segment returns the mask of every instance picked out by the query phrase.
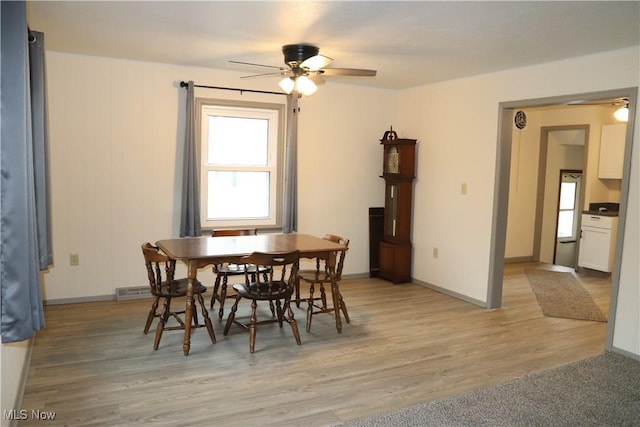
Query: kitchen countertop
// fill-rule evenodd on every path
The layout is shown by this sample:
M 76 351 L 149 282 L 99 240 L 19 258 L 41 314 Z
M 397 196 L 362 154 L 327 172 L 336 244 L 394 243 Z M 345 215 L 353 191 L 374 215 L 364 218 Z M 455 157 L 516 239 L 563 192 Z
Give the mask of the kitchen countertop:
M 585 214 L 597 216 L 618 217 L 620 212 L 616 211 L 609 211 L 589 210 L 583 210 L 582 213 Z
M 589 209 L 581 211 L 583 214 L 600 216 L 615 217 L 619 217 L 619 203 L 607 202 L 599 202 L 595 203 L 589 203 Z

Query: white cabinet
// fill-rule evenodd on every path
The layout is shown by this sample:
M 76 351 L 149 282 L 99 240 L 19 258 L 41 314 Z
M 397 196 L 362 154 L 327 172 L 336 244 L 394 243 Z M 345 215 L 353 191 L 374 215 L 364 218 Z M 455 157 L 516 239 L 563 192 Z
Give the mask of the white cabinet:
M 615 255 L 615 242 L 617 231 L 618 221 L 618 217 L 583 214 L 582 219 L 578 266 L 606 272 L 611 272 Z
M 601 132 L 600 151 L 598 177 L 602 179 L 622 179 L 622 175 L 626 134 L 626 124 L 621 124 L 603 125 Z

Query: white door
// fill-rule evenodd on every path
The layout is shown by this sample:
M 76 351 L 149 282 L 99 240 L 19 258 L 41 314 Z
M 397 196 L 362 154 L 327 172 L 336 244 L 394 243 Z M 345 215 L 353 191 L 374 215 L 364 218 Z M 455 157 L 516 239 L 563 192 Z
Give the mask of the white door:
M 579 230 L 578 229 L 580 210 L 579 198 L 581 193 L 581 189 L 582 171 L 561 171 L 560 176 L 560 185 L 557 217 L 556 238 L 556 244 L 554 260 L 554 264 L 572 267 L 576 267 L 576 250 Z

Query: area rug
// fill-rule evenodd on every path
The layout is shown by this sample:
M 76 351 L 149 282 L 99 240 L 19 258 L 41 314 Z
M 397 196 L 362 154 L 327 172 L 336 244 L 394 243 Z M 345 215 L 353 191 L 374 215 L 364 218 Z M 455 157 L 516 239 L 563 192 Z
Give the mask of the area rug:
M 527 269 L 525 272 L 539 304 L 545 316 L 604 322 L 608 321 L 590 295 L 571 272 L 561 272 L 537 269 Z

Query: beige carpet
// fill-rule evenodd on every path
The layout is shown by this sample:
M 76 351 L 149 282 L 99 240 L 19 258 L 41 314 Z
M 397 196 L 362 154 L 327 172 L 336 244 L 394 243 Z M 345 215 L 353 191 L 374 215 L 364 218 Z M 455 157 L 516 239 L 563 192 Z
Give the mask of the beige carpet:
M 507 382 L 457 395 L 423 403 L 357 420 L 344 423 L 341 427 L 517 427 L 569 427 L 573 426 L 588 427 L 610 427 L 617 426 L 636 427 L 640 425 L 640 389 L 637 382 L 640 377 L 640 361 L 618 354 L 608 352 L 601 355 L 546 371 L 532 373 Z
M 607 318 L 603 314 L 590 295 L 571 272 L 560 272 L 536 269 L 527 269 L 525 272 L 539 304 L 545 316 L 557 317 L 606 322 Z

